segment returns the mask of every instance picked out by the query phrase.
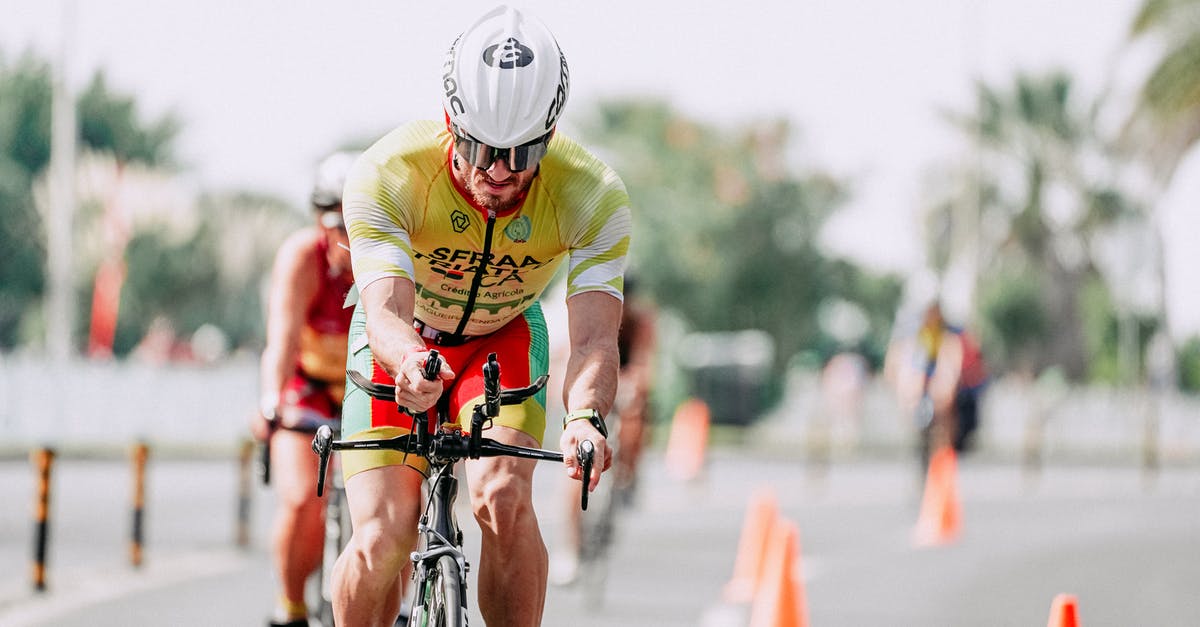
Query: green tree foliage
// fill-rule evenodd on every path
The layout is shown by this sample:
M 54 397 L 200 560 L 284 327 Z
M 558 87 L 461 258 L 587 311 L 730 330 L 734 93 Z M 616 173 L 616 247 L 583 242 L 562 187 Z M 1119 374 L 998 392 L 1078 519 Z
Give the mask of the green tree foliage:
M 789 128 L 782 122 L 727 132 L 692 121 L 660 102 L 610 102 L 602 104 L 584 131 L 590 144 L 619 171 L 629 190 L 633 205 L 635 234 L 631 256 L 632 269 L 661 306 L 675 310 L 697 331 L 766 330 L 776 343 L 776 370 L 802 350 L 832 351 L 845 348 L 820 327 L 818 314 L 822 303 L 833 298 L 856 304 L 871 317 L 872 329 L 859 348 L 872 355 L 881 355 L 900 290 L 895 277 L 874 277 L 849 262 L 828 257 L 817 244 L 822 226 L 847 197 L 846 185 L 821 172 L 794 174 L 787 161 Z
M 151 208 L 131 225 L 132 235 L 124 251 L 127 272 L 122 290 L 114 352 L 120 357 L 134 348 L 156 321 L 164 323 L 184 340 L 203 324 L 215 325 L 225 333 L 233 346 L 257 347 L 263 343 L 262 285 L 276 248 L 289 231 L 303 223 L 302 214 L 277 199 L 252 193 L 232 192 L 203 196 L 191 206 Z M 48 63 L 28 54 L 15 64 L 0 63 L 0 215 L 0 244 L 7 258 L 0 266 L 0 350 L 11 349 L 23 340 L 20 328 L 36 315 L 45 287 L 45 234 L 32 192 L 49 164 L 52 71 Z M 162 169 L 173 165 L 172 145 L 182 126 L 172 113 L 150 121 L 140 114 L 134 98 L 111 89 L 102 72 L 97 72 L 77 98 L 79 145 L 83 163 L 113 163 L 120 170 L 133 163 L 148 166 L 125 178 L 125 185 L 170 185 Z M 81 197 L 75 218 L 77 315 L 75 344 L 81 347 L 89 326 L 94 274 L 100 258 L 107 254 L 100 224 L 104 199 Z
M 1036 372 L 1058 365 L 1074 381 L 1089 377 L 1091 361 L 1105 338 L 1088 336 L 1089 329 L 1104 334 L 1101 328 L 1085 324 L 1090 307 L 1104 307 L 1101 318 L 1112 318 L 1111 298 L 1083 300 L 1088 285 L 1106 286 L 1096 262 L 1094 242 L 1098 234 L 1122 220 L 1144 220 L 1144 210 L 1113 184 L 1120 162 L 1096 127 L 1097 104 L 1081 100 L 1070 76 L 1057 72 L 1039 76 L 1018 75 L 1011 85 L 999 88 L 980 83 L 977 88 L 979 108 L 974 114 L 952 118 L 979 154 L 979 167 L 953 169 L 931 211 L 930 224 L 941 230 L 973 225 L 968 252 L 978 257 L 982 271 L 979 277 L 980 306 L 997 355 L 1013 359 L 1009 363 L 997 358 L 997 366 L 1024 367 Z M 948 252 L 933 247 L 932 258 L 945 262 Z
M 5 262 L 0 265 L 0 350 L 11 348 L 18 342 L 22 320 L 44 290 L 44 232 L 33 200 L 32 180 L 49 162 L 50 102 L 49 68 L 47 64 L 27 56 L 11 67 L 0 56 L 0 216 L 0 246 L 5 252 Z
M 1180 389 L 1195 394 L 1200 392 L 1200 337 L 1193 337 L 1184 344 L 1179 350 L 1178 357 L 1178 373 Z
M 1144 0 L 1130 28 L 1130 38 L 1135 41 L 1149 40 L 1158 45 L 1161 52 L 1141 88 L 1138 103 L 1127 124 L 1126 137 L 1137 149 L 1150 157 L 1163 180 L 1169 180 L 1185 154 L 1200 138 L 1200 0 Z
M 33 187 L 49 165 L 51 140 L 52 69 L 46 61 L 27 54 L 11 65 L 0 56 L 0 216 L 0 246 L 5 252 L 5 263 L 0 265 L 0 350 L 11 349 L 21 340 L 21 323 L 36 309 L 45 289 L 45 234 L 41 218 L 34 203 Z M 77 98 L 81 149 L 112 153 L 119 161 L 138 161 L 153 165 L 168 162 L 170 155 L 170 145 L 178 131 L 179 124 L 171 115 L 150 123 L 141 122 L 132 98 L 111 92 L 100 72 Z
M 171 164 L 171 146 L 181 127 L 179 120 L 173 115 L 167 115 L 155 121 L 141 121 L 134 98 L 111 91 L 103 72 L 97 72 L 88 86 L 78 99 L 79 135 L 84 145 L 110 152 L 121 162 L 138 162 L 151 166 L 163 167 Z
M 269 271 L 275 249 L 288 232 L 302 223 L 300 214 L 278 199 L 253 193 L 241 192 L 205 196 L 198 203 L 200 223 L 183 238 L 170 238 L 163 230 L 143 229 L 130 241 L 126 253 L 128 272 L 121 300 L 114 354 L 123 356 L 133 350 L 156 320 L 166 320 L 176 335 L 184 340 L 206 323 L 219 328 L 234 347 L 259 348 L 265 342 L 263 283 Z

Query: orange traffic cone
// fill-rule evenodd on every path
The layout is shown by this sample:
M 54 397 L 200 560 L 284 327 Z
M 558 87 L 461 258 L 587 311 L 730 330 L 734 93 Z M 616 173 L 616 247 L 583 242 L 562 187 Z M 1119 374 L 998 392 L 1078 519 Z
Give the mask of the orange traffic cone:
M 1048 627 L 1080 627 L 1077 605 L 1077 600 L 1075 596 L 1070 594 L 1062 593 L 1056 596 L 1053 601 L 1049 618 L 1047 623 Z
M 710 421 L 709 407 L 701 400 L 692 398 L 682 403 L 675 412 L 669 437 L 665 457 L 668 472 L 674 479 L 685 480 L 695 479 L 703 468 Z
M 761 584 L 755 595 L 751 609 L 749 627 L 806 627 L 808 623 L 806 604 L 802 575 L 800 571 L 799 534 L 796 524 L 787 520 L 779 520 L 773 527 Z
M 956 455 L 952 447 L 946 446 L 934 453 L 930 460 L 926 483 L 919 516 L 913 537 L 914 544 L 919 547 L 937 546 L 955 542 L 961 533 L 962 518 L 961 505 L 958 498 L 956 484 Z
M 724 601 L 731 603 L 747 603 L 752 600 L 762 580 L 771 531 L 778 520 L 779 515 L 775 493 L 771 488 L 761 487 L 752 494 L 749 505 L 745 515 L 734 566 L 733 578 L 724 587 Z

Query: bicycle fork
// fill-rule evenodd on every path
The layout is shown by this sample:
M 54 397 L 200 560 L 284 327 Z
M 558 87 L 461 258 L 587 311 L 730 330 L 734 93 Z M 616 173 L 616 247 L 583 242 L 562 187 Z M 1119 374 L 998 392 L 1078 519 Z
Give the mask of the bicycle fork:
M 458 565 L 465 594 L 466 577 L 471 568 L 461 548 L 462 537 L 453 508 L 458 493 L 458 481 L 449 468 L 437 474 L 432 482 L 429 506 L 421 518 L 418 528 L 419 536 L 424 540 L 425 550 L 414 551 L 409 555 L 414 565 L 413 576 L 416 583 L 412 609 L 411 625 L 423 625 L 428 619 L 426 614 L 430 592 L 425 585 L 430 571 L 442 556 L 451 556 Z

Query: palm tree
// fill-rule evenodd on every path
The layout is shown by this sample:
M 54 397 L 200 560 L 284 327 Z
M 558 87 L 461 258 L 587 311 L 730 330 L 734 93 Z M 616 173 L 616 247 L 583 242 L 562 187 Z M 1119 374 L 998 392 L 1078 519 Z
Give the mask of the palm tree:
M 1156 189 L 1150 191 L 1157 197 L 1168 187 L 1184 157 L 1200 138 L 1200 0 L 1145 0 L 1136 15 L 1130 29 L 1130 41 L 1135 42 L 1155 42 L 1163 44 L 1161 55 L 1142 83 L 1136 105 L 1126 123 L 1122 139 L 1127 149 L 1144 157 L 1149 165 Z M 1163 253 L 1163 239 L 1158 212 L 1150 214 L 1159 251 L 1155 264 L 1156 279 L 1158 283 L 1163 332 L 1170 338 L 1169 318 L 1166 313 L 1167 278 Z M 1175 367 L 1173 359 L 1166 367 L 1172 380 Z
M 1001 338 L 1011 348 L 1025 348 L 1022 366 L 1036 371 L 1058 364 L 1076 381 L 1088 374 L 1089 357 L 1081 298 L 1088 283 L 1102 281 L 1090 247 L 1095 231 L 1121 217 L 1137 216 L 1137 209 L 1113 184 L 1111 152 L 1096 132 L 1096 103 L 1081 102 L 1070 76 L 1058 71 L 1042 76 L 1017 75 L 1012 86 L 1001 90 L 985 84 L 977 85 L 978 111 L 972 116 L 954 116 L 954 120 L 980 151 L 980 166 L 957 170 L 940 182 L 942 195 L 931 211 L 930 224 L 943 233 L 959 224 L 980 225 L 984 232 L 972 238 L 980 267 L 988 270 L 980 279 L 980 291 L 1013 293 L 997 285 L 1005 280 L 1022 282 L 1026 293 L 1034 293 L 1039 312 L 1031 318 L 1050 321 L 1044 328 L 1025 329 L 1026 335 Z M 929 257 L 944 269 L 950 252 L 934 244 Z M 1109 164 L 1111 171 L 1095 173 L 1095 163 Z
M 1161 57 L 1151 70 L 1141 88 L 1137 105 L 1126 127 L 1126 139 L 1138 147 L 1147 155 L 1164 185 L 1169 181 L 1188 150 L 1200 140 L 1200 0 L 1145 0 L 1130 29 L 1131 41 L 1158 40 L 1165 45 Z

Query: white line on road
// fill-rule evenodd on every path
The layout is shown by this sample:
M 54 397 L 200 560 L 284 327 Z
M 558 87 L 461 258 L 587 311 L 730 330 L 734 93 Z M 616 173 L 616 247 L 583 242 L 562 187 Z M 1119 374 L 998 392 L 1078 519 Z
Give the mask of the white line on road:
M 95 604 L 146 591 L 167 587 L 188 581 L 232 572 L 245 567 L 252 559 L 251 555 L 230 549 L 187 552 L 159 559 L 139 570 L 103 571 L 90 569 L 65 574 L 54 579 L 52 592 L 10 600 L 0 600 L 0 623 L 8 627 L 32 627 L 51 624 L 53 619 Z

